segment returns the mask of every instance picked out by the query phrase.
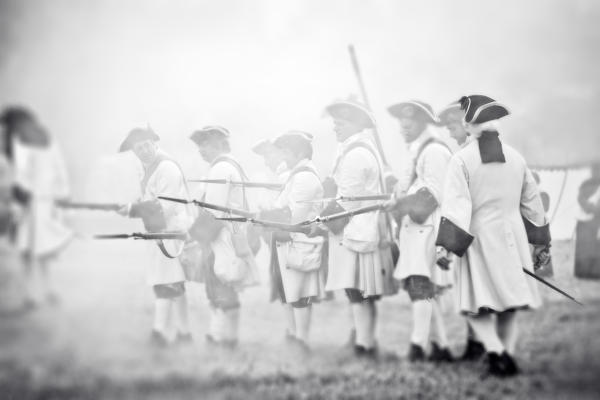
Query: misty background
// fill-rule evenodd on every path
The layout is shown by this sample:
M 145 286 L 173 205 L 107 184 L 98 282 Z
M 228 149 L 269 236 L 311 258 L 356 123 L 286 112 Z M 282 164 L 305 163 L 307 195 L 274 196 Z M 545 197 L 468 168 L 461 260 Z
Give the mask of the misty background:
M 361 98 L 346 46 L 354 44 L 387 156 L 397 173 L 408 162 L 397 122 L 385 111 L 390 104 L 407 99 L 422 99 L 438 110 L 465 94 L 484 93 L 507 105 L 513 114 L 501 124 L 503 139 L 521 151 L 533 167 L 575 167 L 599 160 L 600 138 L 595 117 L 600 107 L 600 30 L 596 28 L 600 15 L 600 4 L 592 0 L 547 0 L 488 2 L 472 0 L 449 1 L 259 0 L 194 1 L 138 0 L 131 1 L 5 0 L 0 2 L 0 105 L 21 104 L 31 107 L 59 142 L 67 161 L 75 199 L 124 202 L 136 197 L 138 188 L 131 155 L 116 155 L 118 145 L 132 127 L 150 125 L 161 137 L 161 146 L 182 164 L 189 179 L 202 176 L 206 168 L 189 137 L 193 130 L 212 123 L 227 127 L 232 134 L 233 153 L 241 159 L 251 177 L 261 177 L 262 160 L 250 152 L 251 145 L 264 137 L 273 137 L 289 129 L 301 129 L 315 134 L 315 160 L 323 177 L 328 173 L 334 160 L 335 142 L 330 119 L 323 117 L 323 108 L 335 99 Z M 576 206 L 575 193 L 587 170 L 578 170 L 565 188 L 566 210 L 559 210 L 557 218 L 565 218 L 560 236 L 570 236 Z M 556 171 L 543 174 L 542 184 L 552 197 L 558 196 L 564 175 Z

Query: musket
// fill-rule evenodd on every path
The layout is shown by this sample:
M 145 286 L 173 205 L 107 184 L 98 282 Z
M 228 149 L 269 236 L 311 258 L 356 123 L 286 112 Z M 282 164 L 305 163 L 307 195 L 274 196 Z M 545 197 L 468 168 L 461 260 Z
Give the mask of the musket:
M 101 211 L 117 211 L 123 207 L 123 204 L 113 203 L 93 203 L 79 202 L 75 202 L 68 200 L 60 199 L 55 201 L 56 206 L 61 208 L 72 209 L 98 210 Z
M 313 219 L 302 222 L 297 225 L 309 225 L 315 223 L 325 223 L 333 221 L 339 219 L 347 218 L 371 212 L 384 209 L 383 203 L 359 208 L 353 210 L 345 211 L 325 216 L 318 216 Z
M 225 179 L 190 179 L 189 182 L 203 183 L 216 184 L 229 184 L 238 186 L 242 186 L 250 188 L 261 188 L 278 191 L 282 190 L 284 185 L 283 184 L 263 182 L 241 181 L 233 181 Z
M 271 221 L 261 220 L 253 218 L 239 217 L 221 217 L 215 219 L 233 222 L 247 222 L 262 226 L 268 228 L 289 232 L 294 232 L 307 233 L 309 229 L 306 225 L 296 224 L 290 224 L 282 223 Z
M 367 108 L 371 111 L 371 108 L 367 94 L 362 77 L 356 54 L 354 47 L 351 43 L 348 47 L 352 64 L 358 83 L 364 102 Z M 381 157 L 382 162 L 385 167 L 389 168 L 389 165 L 385 156 L 377 127 L 375 125 L 373 128 L 373 133 L 376 145 Z
M 379 194 L 375 195 L 353 196 L 340 196 L 320 199 L 299 201 L 299 203 L 323 203 L 333 201 L 351 202 L 356 201 L 381 200 L 389 200 L 392 196 L 392 194 Z
M 192 204 L 200 207 L 214 210 L 249 218 L 254 218 L 255 214 L 245 210 L 229 207 L 219 205 L 205 202 L 197 200 L 188 200 L 184 199 L 165 196 L 158 196 L 159 199 L 169 201 L 176 202 L 184 204 Z
M 541 277 L 536 275 L 536 274 L 524 268 L 523 269 L 523 270 L 526 274 L 542 283 L 552 289 L 580 305 L 583 306 L 583 304 L 570 295 L 564 291 L 555 286 Z
M 172 231 L 168 232 L 136 232 L 129 234 L 100 234 L 94 235 L 94 238 L 99 239 L 127 239 L 132 238 L 138 240 L 185 240 L 187 237 L 187 233 L 183 231 Z

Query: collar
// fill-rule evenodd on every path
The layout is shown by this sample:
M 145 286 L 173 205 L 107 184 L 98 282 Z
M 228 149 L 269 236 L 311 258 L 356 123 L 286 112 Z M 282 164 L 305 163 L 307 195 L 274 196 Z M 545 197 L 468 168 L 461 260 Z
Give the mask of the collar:
M 503 163 L 506 162 L 505 157 L 503 153 L 501 141 L 499 139 L 499 135 L 497 131 L 487 130 L 483 131 L 478 139 L 477 138 L 478 142 L 481 159 L 483 164 L 497 162 Z

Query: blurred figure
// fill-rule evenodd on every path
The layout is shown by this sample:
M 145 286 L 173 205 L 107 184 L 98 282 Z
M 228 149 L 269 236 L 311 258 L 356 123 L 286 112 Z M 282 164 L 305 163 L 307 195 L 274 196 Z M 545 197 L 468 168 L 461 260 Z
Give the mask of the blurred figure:
M 600 278 L 600 163 L 591 166 L 591 177 L 587 179 L 580 185 L 578 197 L 578 201 L 580 208 L 580 215 L 578 219 L 576 227 L 575 260 L 575 276 L 582 278 Z
M 377 354 L 376 338 L 377 312 L 376 302 L 384 295 L 390 295 L 397 292 L 392 273 L 394 268 L 390 244 L 392 240 L 387 226 L 385 213 L 368 213 L 355 216 L 344 221 L 329 225 L 329 267 L 326 286 L 327 290 L 344 290 L 351 305 L 355 334 L 350 336 L 353 342 L 355 355 L 359 357 L 375 358 Z M 337 156 L 329 184 L 332 196 L 356 196 L 382 194 L 386 189 L 384 180 L 382 163 L 368 129 L 374 127 L 374 121 L 369 112 L 360 104 L 349 102 L 336 102 L 326 108 L 327 114 L 332 117 L 338 146 Z M 348 209 L 352 209 L 376 204 L 375 200 L 343 203 Z M 332 202 L 323 210 L 323 214 L 329 214 L 344 210 L 337 202 Z
M 461 98 L 460 104 L 465 113 L 466 130 L 475 139 L 452 157 L 448 168 L 442 206 L 442 217 L 436 242 L 438 246 L 437 264 L 446 271 L 454 254 L 460 257 L 466 256 L 458 266 L 456 288 L 460 301 L 460 312 L 467 316 L 470 324 L 487 351 L 488 373 L 500 376 L 510 376 L 518 373 L 519 369 L 514 359 L 518 335 L 517 310 L 540 307 L 541 302 L 536 281 L 525 275 L 523 268 L 531 270 L 539 266 L 544 255 L 549 255 L 550 232 L 537 187 L 524 159 L 518 152 L 500 141 L 495 121 L 509 114 L 506 108 L 487 96 L 474 95 Z M 536 261 L 532 261 L 529 244 L 534 244 Z
M 64 224 L 60 210 L 56 207 L 55 201 L 69 197 L 69 185 L 64 161 L 58 146 L 29 110 L 19 107 L 12 107 L 5 110 L 2 118 L 9 137 L 13 138 L 10 146 L 14 162 L 15 183 L 14 190 L 15 197 L 22 203 L 26 205 L 24 214 L 17 229 L 17 243 L 22 256 L 28 288 L 27 293 L 27 301 L 30 306 L 34 306 L 42 300 L 54 305 L 58 300 L 58 294 L 53 286 L 50 271 L 50 265 L 71 240 L 72 232 Z
M 0 315 L 13 314 L 24 310 L 25 289 L 23 283 L 23 275 L 18 251 L 15 245 L 15 228 L 22 211 L 21 206 L 15 197 L 13 168 L 12 163 L 12 140 L 2 118 L 0 121 L 2 125 L 0 132 Z
M 148 232 L 175 231 L 187 230 L 192 223 L 193 213 L 188 206 L 172 202 L 161 202 L 156 198 L 160 195 L 187 199 L 189 195 L 185 177 L 179 165 L 158 147 L 159 136 L 149 128 L 133 128 L 120 146 L 119 152 L 132 151 L 142 164 L 144 172 L 141 182 L 142 197 L 139 201 L 126 205 L 118 213 L 133 218 L 141 218 Z M 156 243 L 148 242 L 148 250 L 154 259 L 147 267 L 146 281 L 152 288 L 155 296 L 154 319 L 150 340 L 152 344 L 158 347 L 166 347 L 169 343 L 169 335 L 174 332 L 176 341 L 180 343 L 188 343 L 192 341 L 188 319 L 188 307 L 185 284 L 186 279 L 183 268 L 178 258 L 183 249 L 183 243 L 178 240 L 162 240 Z
M 439 125 L 443 126 L 447 128 L 451 137 L 457 142 L 459 149 L 466 146 L 470 138 L 463 124 L 463 120 L 465 115 L 464 111 L 461 109 L 460 104 L 456 102 L 449 105 L 438 113 Z M 467 332 L 467 341 L 464 352 L 458 360 L 465 361 L 475 361 L 480 359 L 485 353 L 485 349 L 482 343 L 477 339 L 475 333 L 466 318 Z M 467 262 L 463 258 L 456 257 L 453 262 L 454 277 L 454 281 L 458 282 L 458 273 L 461 268 L 457 266 L 462 262 Z M 454 290 L 453 293 L 456 304 L 459 304 L 460 300 L 458 291 Z
M 240 303 L 238 292 L 248 286 L 257 284 L 258 273 L 252 249 L 250 248 L 247 224 L 234 222 L 228 223 L 217 221 L 214 229 L 215 233 L 210 235 L 209 249 L 212 253 L 210 257 L 205 275 L 205 288 L 210 307 L 209 333 L 206 337 L 209 343 L 230 348 L 236 347 L 239 339 Z M 219 126 L 208 126 L 194 132 L 190 138 L 198 147 L 202 159 L 210 164 L 207 179 L 222 179 L 234 181 L 246 181 L 247 177 L 239 163 L 230 155 L 229 131 Z M 232 208 L 249 210 L 244 187 L 229 184 L 223 185 L 207 185 L 204 201 Z M 216 217 L 229 216 L 228 214 L 216 212 Z
M 445 290 L 452 286 L 452 275 L 435 267 L 435 239 L 440 218 L 440 206 L 442 202 L 443 184 L 451 154 L 448 146 L 434 137 L 429 129 L 429 125 L 438 121 L 430 105 L 420 101 L 413 100 L 395 104 L 387 108 L 391 115 L 399 120 L 401 133 L 405 139 L 412 157 L 412 168 L 407 187 L 400 188 L 402 193 L 395 199 L 388 202 L 388 207 L 400 228 L 400 257 L 394 276 L 407 292 L 412 303 L 413 323 L 408 359 L 412 362 L 426 360 L 425 350 L 431 342 L 430 362 L 452 362 L 453 358 L 448 347 L 448 340 L 442 313 L 441 296 Z

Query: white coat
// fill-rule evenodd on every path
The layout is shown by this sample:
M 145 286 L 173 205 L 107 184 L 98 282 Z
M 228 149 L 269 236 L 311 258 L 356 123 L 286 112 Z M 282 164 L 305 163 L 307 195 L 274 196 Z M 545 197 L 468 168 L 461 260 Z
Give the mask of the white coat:
M 217 237 L 210 245 L 215 257 L 214 266 L 215 274 L 225 283 L 230 283 L 239 288 L 253 285 L 258 283 L 258 269 L 253 255 L 247 255 L 241 258 L 236 255 L 233 239 L 233 234 L 240 234 L 244 235 L 247 231 L 247 224 L 228 221 L 220 231 Z M 244 190 L 242 186 L 230 185 L 211 184 L 206 187 L 205 202 L 241 209 L 249 208 L 244 198 Z M 223 155 L 212 164 L 208 173 L 207 179 L 223 179 L 235 181 L 241 181 L 245 178 L 235 166 L 237 161 L 228 155 Z M 232 216 L 222 212 L 210 210 L 217 217 Z
M 53 142 L 44 148 L 28 146 L 16 141 L 14 142 L 15 182 L 31 193 L 31 203 L 19 226 L 18 247 L 21 251 L 31 252 L 35 257 L 45 257 L 55 255 L 69 243 L 73 236 L 72 231 L 64 224 L 62 212 L 55 205 L 55 200 L 68 197 L 70 189 L 64 160 L 57 144 Z
M 535 181 L 522 156 L 508 145 L 502 145 L 506 163 L 482 163 L 477 140 L 474 140 L 454 155 L 449 164 L 444 191 L 444 201 L 442 205 L 442 215 L 458 227 L 472 235 L 474 239 L 460 263 L 456 267 L 456 288 L 460 311 L 466 313 L 477 313 L 483 308 L 499 311 L 515 308 L 540 306 L 540 299 L 536 281 L 526 275 L 521 268 L 533 269 L 530 249 L 522 217 L 526 218 L 536 226 L 543 226 L 546 222 L 543 205 Z
M 446 287 L 452 285 L 452 273 L 442 270 L 436 266 L 436 248 L 435 243 L 441 216 L 440 206 L 421 224 L 415 223 L 408 214 L 402 218 L 399 241 L 400 255 L 397 267 L 394 273 L 395 278 L 402 281 L 410 276 L 425 276 L 438 286 Z M 422 145 L 433 136 L 426 131 L 416 141 L 411 144 L 411 150 L 413 158 L 419 157 L 415 160 L 413 173 L 415 178 L 408 188 L 406 195 L 412 195 L 422 188 L 427 188 L 434 197 L 439 205 L 443 202 L 443 187 L 448 164 L 452 155 L 447 147 L 438 142 L 429 143 L 422 149 Z M 421 149 L 420 154 L 415 154 Z
M 159 153 L 162 159 L 148 178 L 145 187 L 142 187 L 142 196 L 141 201 L 155 200 L 159 196 L 164 196 L 188 199 L 189 195 L 184 175 L 180 168 L 177 164 L 162 153 Z M 147 242 L 148 250 L 152 256 L 152 262 L 148 263 L 146 280 L 148 285 L 166 284 L 185 281 L 184 269 L 177 258 L 167 258 L 153 241 Z M 168 231 L 186 231 L 193 222 L 193 211 L 190 206 L 178 203 L 166 201 L 160 201 Z M 178 256 L 182 249 L 184 242 L 177 240 L 165 240 L 163 242 L 168 252 L 174 256 Z
M 302 233 L 291 233 L 292 240 L 288 242 L 276 242 L 277 252 L 281 276 L 286 302 L 291 303 L 305 297 L 321 297 L 324 291 L 324 285 L 320 271 L 324 241 L 322 237 L 309 237 Z M 276 208 L 290 207 L 291 213 L 291 223 L 296 223 L 316 217 L 320 213 L 320 203 L 311 203 L 302 201 L 318 199 L 323 197 L 323 189 L 314 165 L 309 159 L 303 159 L 289 173 L 290 177 L 275 204 Z M 314 171 L 295 171 L 309 167 Z M 298 265 L 298 260 L 302 260 L 302 265 Z
M 382 214 L 378 211 L 352 217 L 340 235 L 330 235 L 330 246 L 329 267 L 326 290 L 357 289 L 367 296 L 390 294 L 396 291 L 392 276 L 393 264 L 389 246 L 382 247 L 382 243 L 389 242 L 389 233 Z M 352 136 L 339 145 L 338 156 L 332 177 L 338 186 L 337 196 L 355 196 L 379 194 L 383 193 L 382 166 L 372 141 L 368 134 L 364 132 Z M 343 207 L 349 210 L 374 204 L 377 201 L 343 202 Z M 354 147 L 358 141 L 372 150 L 361 147 Z

